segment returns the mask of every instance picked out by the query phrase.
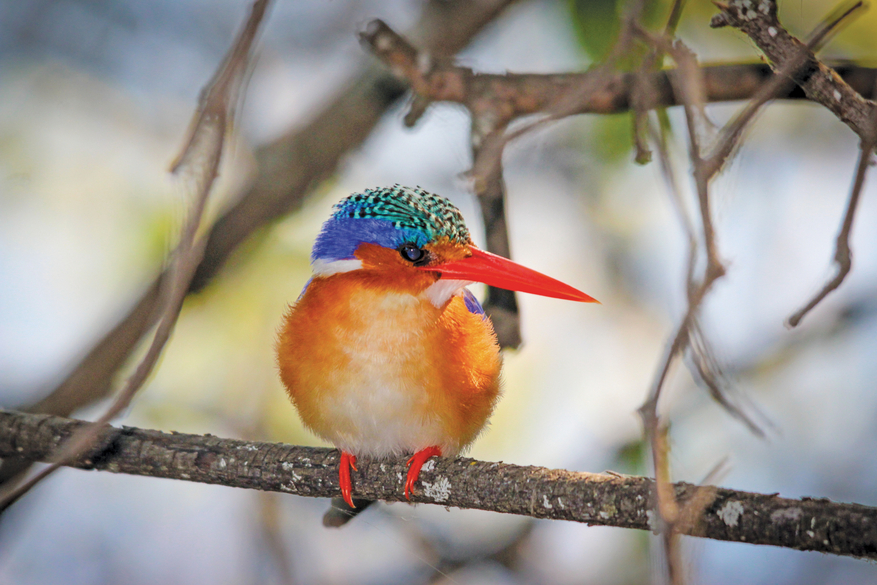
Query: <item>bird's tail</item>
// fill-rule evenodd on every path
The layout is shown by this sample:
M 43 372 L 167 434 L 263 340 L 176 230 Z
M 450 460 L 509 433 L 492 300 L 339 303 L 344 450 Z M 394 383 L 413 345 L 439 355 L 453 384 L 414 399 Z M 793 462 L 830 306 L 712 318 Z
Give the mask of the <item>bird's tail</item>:
M 353 502 L 356 508 L 352 508 L 341 498 L 332 498 L 330 508 L 325 514 L 323 518 L 323 525 L 326 527 L 333 527 L 337 528 L 344 525 L 376 501 L 370 500 L 353 498 Z

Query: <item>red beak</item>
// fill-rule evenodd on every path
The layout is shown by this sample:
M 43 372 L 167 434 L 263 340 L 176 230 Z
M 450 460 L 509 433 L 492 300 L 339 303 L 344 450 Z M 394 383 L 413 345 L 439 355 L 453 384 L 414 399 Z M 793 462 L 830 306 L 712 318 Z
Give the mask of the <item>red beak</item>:
M 506 258 L 470 246 L 472 255 L 466 258 L 434 266 L 423 266 L 422 270 L 437 272 L 444 278 L 478 282 L 504 289 L 581 302 L 600 302 L 590 296 L 564 283 L 518 264 Z

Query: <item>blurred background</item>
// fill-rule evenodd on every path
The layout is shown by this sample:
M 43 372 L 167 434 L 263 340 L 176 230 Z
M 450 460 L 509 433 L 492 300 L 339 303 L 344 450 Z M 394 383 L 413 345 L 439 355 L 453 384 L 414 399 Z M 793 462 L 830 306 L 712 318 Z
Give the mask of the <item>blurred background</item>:
M 185 211 L 185 191 L 165 172 L 182 141 L 198 96 L 250 10 L 245 0 L 0 1 L 0 407 L 25 407 L 46 395 L 104 332 L 122 317 L 159 269 Z M 703 327 L 734 387 L 772 421 L 761 440 L 710 400 L 681 364 L 674 369 L 660 410 L 669 422 L 674 479 L 697 482 L 727 457 L 722 486 L 794 497 L 813 496 L 877 506 L 877 180 L 866 182 L 852 238 L 854 268 L 842 286 L 791 332 L 782 323 L 833 275 L 832 250 L 854 174 L 858 142 L 853 133 L 819 105 L 776 103 L 759 116 L 734 161 L 712 186 L 719 248 L 729 270 L 704 303 Z M 54 474 L 3 516 L 0 526 L 0 583 L 52 584 L 439 583 L 648 583 L 655 565 L 647 533 L 428 506 L 378 505 L 341 530 L 325 530 L 319 521 L 329 501 L 164 480 L 66 469 Z M 570 117 L 512 143 L 505 156 L 511 247 L 515 260 L 568 282 L 603 301 L 596 307 L 520 294 L 524 346 L 505 355 L 504 394 L 489 428 L 468 453 L 475 458 L 596 472 L 645 473 L 637 407 L 643 402 L 685 304 L 686 241 L 657 164 L 634 165 L 628 115 Z M 470 166 L 468 113 L 458 106 L 435 104 L 412 130 L 403 128 L 401 102 L 299 212 L 261 231 L 238 251 L 217 279 L 187 304 L 157 372 L 120 422 L 131 426 L 311 445 L 321 444 L 302 427 L 277 378 L 272 346 L 281 315 L 309 278 L 309 248 L 335 202 L 354 191 L 401 182 L 446 195 L 461 208 L 478 244 L 484 241 L 477 205 L 463 174 Z M 255 175 L 253 150 L 304 124 L 372 59 L 358 44 L 356 33 L 373 17 L 403 32 L 417 20 L 423 5 L 414 0 L 335 0 L 328 2 L 275 2 L 264 25 L 260 49 L 214 201 L 218 214 Z M 618 8 L 612 1 L 531 1 L 517 2 L 479 35 L 458 59 L 479 72 L 561 72 L 585 69 L 609 47 Z M 874 563 L 768 547 L 686 539 L 686 567 L 694 583 L 877 583 Z M 739 32 L 708 29 L 711 5 L 690 2 L 677 33 L 705 61 L 758 61 L 760 52 Z M 873 10 L 840 33 L 821 55 L 865 63 L 877 57 Z M 801 37 L 835 6 L 828 0 L 781 2 L 781 19 Z M 672 109 L 674 162 L 681 178 L 689 171 L 682 112 Z M 708 114 L 718 125 L 729 119 L 741 104 L 708 105 Z M 658 1 L 653 9 L 661 21 L 668 5 Z M 93 418 L 105 404 L 75 414 Z

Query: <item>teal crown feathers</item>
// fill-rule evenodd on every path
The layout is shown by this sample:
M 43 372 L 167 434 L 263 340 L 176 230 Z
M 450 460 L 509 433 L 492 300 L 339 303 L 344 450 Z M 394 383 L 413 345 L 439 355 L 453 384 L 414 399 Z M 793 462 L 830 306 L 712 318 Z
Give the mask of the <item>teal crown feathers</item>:
M 332 216 L 325 222 L 312 251 L 312 259 L 327 261 L 351 259 L 360 244 L 371 243 L 395 249 L 407 243 L 420 247 L 427 243 L 446 239 L 453 243 L 467 245 L 471 243 L 470 234 L 458 209 L 445 198 L 428 192 L 420 188 L 409 188 L 398 185 L 388 188 L 367 189 L 360 193 L 354 193 L 336 204 Z
M 419 187 L 411 188 L 397 185 L 387 188 L 367 189 L 360 193 L 353 194 L 336 204 L 333 217 L 337 219 L 346 218 L 370 218 L 391 221 L 396 229 L 412 229 L 422 232 L 430 241 L 445 237 L 459 243 L 469 243 L 470 235 L 460 211 L 446 198 L 426 191 Z

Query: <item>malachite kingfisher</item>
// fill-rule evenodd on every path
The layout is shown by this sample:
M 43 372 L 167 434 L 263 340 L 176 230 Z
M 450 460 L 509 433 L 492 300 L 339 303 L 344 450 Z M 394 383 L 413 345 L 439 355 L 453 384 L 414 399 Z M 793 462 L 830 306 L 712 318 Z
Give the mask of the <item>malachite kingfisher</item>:
M 410 453 L 404 495 L 409 499 L 425 461 L 434 456 L 453 456 L 467 448 L 484 428 L 500 394 L 501 355 L 491 321 L 467 285 L 479 282 L 497 287 L 575 301 L 596 302 L 593 298 L 559 281 L 474 246 L 459 209 L 443 197 L 422 190 L 398 186 L 356 192 L 338 203 L 318 234 L 311 256 L 313 276 L 285 315 L 276 346 L 280 377 L 305 426 L 340 450 L 339 479 L 344 502 L 354 509 L 350 472 L 359 457 L 380 459 Z

